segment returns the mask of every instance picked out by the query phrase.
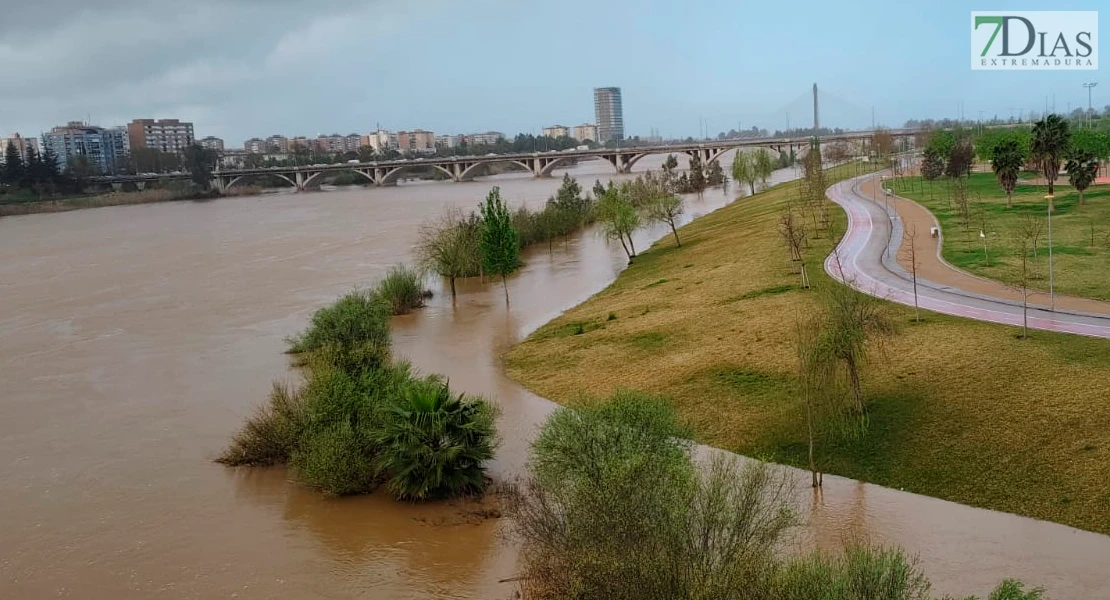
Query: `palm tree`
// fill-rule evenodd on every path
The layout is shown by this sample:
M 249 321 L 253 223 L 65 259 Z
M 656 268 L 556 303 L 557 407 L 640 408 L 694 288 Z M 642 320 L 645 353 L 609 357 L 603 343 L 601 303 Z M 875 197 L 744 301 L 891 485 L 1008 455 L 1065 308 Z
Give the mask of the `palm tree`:
M 1035 124 L 1033 130 L 1032 151 L 1033 155 L 1041 167 L 1044 175 L 1048 182 L 1048 194 L 1050 198 L 1054 195 L 1054 184 L 1059 172 L 1060 163 L 1070 144 L 1070 134 L 1067 122 L 1058 115 L 1051 114 Z
M 485 399 L 453 394 L 446 383 L 435 377 L 413 380 L 399 395 L 398 401 L 384 414 L 382 425 L 375 434 L 375 440 L 381 448 L 376 465 L 385 478 L 386 488 L 399 499 L 414 500 L 456 496 L 483 491 L 487 484 L 484 463 L 492 458 L 496 444 L 495 425 L 496 409 Z
M 1073 152 L 1066 165 L 1066 170 L 1071 184 L 1079 193 L 1079 205 L 1084 204 L 1084 192 L 1096 179 L 1099 167 L 1099 162 L 1092 152 L 1082 150 Z
M 1016 185 L 1017 179 L 1024 163 L 1024 157 L 1018 142 L 1013 139 L 1006 139 L 995 146 L 992 152 L 992 166 L 1000 185 L 1004 190 L 1007 196 L 1007 208 L 1012 207 L 1012 193 Z

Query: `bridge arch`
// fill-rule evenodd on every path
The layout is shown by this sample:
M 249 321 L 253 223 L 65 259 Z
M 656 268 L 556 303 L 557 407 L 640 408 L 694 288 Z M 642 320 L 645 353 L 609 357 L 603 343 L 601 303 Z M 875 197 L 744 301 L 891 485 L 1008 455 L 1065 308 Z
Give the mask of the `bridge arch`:
M 289 183 L 292 187 L 296 188 L 297 186 L 295 182 L 286 175 L 279 173 L 269 173 L 265 174 L 245 174 L 236 176 L 229 180 L 225 188 L 225 190 L 234 186 L 239 182 L 243 180 L 250 180 L 261 176 L 270 175 L 282 179 Z
M 302 187 L 306 189 L 312 187 L 319 185 L 319 181 L 326 175 L 347 172 L 355 173 L 365 178 L 371 183 L 377 183 L 372 175 L 362 170 L 356 169 L 342 169 L 338 170 L 320 171 L 311 175 L 303 182 Z
M 533 170 L 531 166 L 522 161 L 514 159 L 507 159 L 503 160 L 492 160 L 477 162 L 468 166 L 459 174 L 458 181 L 466 181 L 472 179 L 476 170 L 481 166 L 498 163 L 509 163 L 516 164 L 523 168 L 525 171 L 532 172 Z
M 539 173 L 540 176 L 545 177 L 550 176 L 555 169 L 567 162 L 575 159 L 575 157 L 567 156 L 559 157 L 552 160 L 542 167 Z
M 396 183 L 400 176 L 405 171 L 420 167 L 428 166 L 432 167 L 445 174 L 449 179 L 454 180 L 455 178 L 454 174 L 445 167 L 435 164 L 426 165 L 417 163 L 418 164 L 396 166 L 386 171 L 379 181 L 375 182 L 379 185 L 388 185 Z

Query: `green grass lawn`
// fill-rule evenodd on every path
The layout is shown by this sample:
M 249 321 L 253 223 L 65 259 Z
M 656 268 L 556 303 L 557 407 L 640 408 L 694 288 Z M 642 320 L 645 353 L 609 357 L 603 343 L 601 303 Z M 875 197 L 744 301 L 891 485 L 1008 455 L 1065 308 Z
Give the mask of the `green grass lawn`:
M 950 197 L 950 183 L 944 179 L 926 183 L 919 177 L 896 180 L 894 187 L 899 195 L 916 200 L 932 211 L 940 223 L 944 233 L 943 256 L 949 263 L 973 273 L 1017 286 L 1021 278 L 1021 259 L 1017 231 L 1028 218 L 1039 218 L 1043 231 L 1038 242 L 1037 257 L 1030 262 L 1031 288 L 1048 290 L 1047 229 L 1047 186 L 1019 183 L 1014 192 L 1012 208 L 1007 208 L 1005 195 L 992 173 L 974 173 L 968 180 L 971 218 L 966 224 Z M 1066 174 L 1057 183 L 1055 190 L 1055 210 L 1052 224 L 1055 288 L 1058 293 L 1110 301 L 1110 186 L 1090 187 L 1084 195 L 1085 205 L 1079 206 L 1079 193 L 1066 182 Z M 987 251 L 985 256 L 980 231 L 987 234 Z M 1037 174 L 1023 173 L 1022 179 L 1031 180 Z
M 702 443 L 805 468 L 806 428 L 798 391 L 794 342 L 796 321 L 821 308 L 815 291 L 801 289 L 778 231 L 779 216 L 798 186 L 792 182 L 733 204 L 684 226 L 681 249 L 668 236 L 640 256 L 611 286 L 538 330 L 506 356 L 508 374 L 542 396 L 571 405 L 627 387 L 670 397 Z M 871 426 L 862 439 L 837 441 L 819 450 L 825 471 L 958 502 L 1045 519 L 1110 534 L 1110 341 L 1039 332 L 1021 340 L 1015 328 L 932 314 L 913 324 L 912 309 L 888 303 L 887 308 L 901 330 L 867 366 L 862 377 Z M 808 263 L 814 285 L 835 285 L 820 268 L 834 241 L 824 235 L 811 241 Z M 844 213 L 836 208 L 838 231 L 844 231 Z

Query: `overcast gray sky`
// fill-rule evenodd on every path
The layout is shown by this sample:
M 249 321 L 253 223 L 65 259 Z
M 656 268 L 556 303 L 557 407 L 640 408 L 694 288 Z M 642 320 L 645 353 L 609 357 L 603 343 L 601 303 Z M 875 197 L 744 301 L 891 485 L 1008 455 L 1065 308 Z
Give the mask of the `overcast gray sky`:
M 199 136 L 218 135 L 234 146 L 251 136 L 370 132 L 378 123 L 389 129 L 427 128 L 443 134 L 495 129 L 511 134 L 556 123 L 571 125 L 593 120 L 592 87 L 622 86 L 627 131 L 636 135 L 656 128 L 665 136 L 697 135 L 705 119 L 711 132 L 756 124 L 770 129 L 808 122 L 812 114 L 806 94 L 814 80 L 821 86 L 824 125 L 869 126 L 872 106 L 879 124 L 899 125 L 910 117 L 956 117 L 961 102 L 967 118 L 1044 108 L 1045 96 L 1054 95 L 1058 110 L 1087 103 L 1080 82 L 1098 79 L 1098 72 L 1006 73 L 968 70 L 968 5 L 959 0 L 912 3 L 866 0 L 848 3 L 802 0 L 785 4 L 736 0 L 669 1 L 647 0 L 143 0 L 0 0 L 0 132 L 33 135 L 69 120 L 86 120 L 110 127 L 141 117 L 191 119 Z M 1096 90 L 1095 106 L 1110 104 L 1110 79 Z M 1038 2 L 1011 0 L 1007 9 L 1044 9 Z M 1098 9 L 1098 0 L 1081 0 L 1069 9 Z

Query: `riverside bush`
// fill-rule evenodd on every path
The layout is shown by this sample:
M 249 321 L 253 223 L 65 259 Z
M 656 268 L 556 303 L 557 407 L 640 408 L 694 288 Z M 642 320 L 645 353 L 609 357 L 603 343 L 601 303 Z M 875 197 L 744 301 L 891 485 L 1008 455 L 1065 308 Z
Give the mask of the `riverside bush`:
M 228 448 L 215 461 L 230 466 L 269 466 L 286 462 L 297 442 L 307 422 L 307 415 L 300 391 L 275 382 L 268 403 L 258 408 L 239 431 L 234 435 Z
M 296 354 L 320 350 L 331 347 L 333 351 L 348 352 L 377 350 L 387 352 L 390 344 L 389 323 L 389 306 L 375 293 L 362 290 L 355 290 L 341 297 L 337 302 L 314 313 L 309 326 L 302 334 L 288 340 L 290 345 L 289 351 Z
M 487 483 L 482 465 L 493 457 L 495 445 L 495 408 L 484 399 L 463 394 L 454 395 L 446 383 L 434 376 L 421 379 L 411 379 L 394 399 L 374 432 L 375 440 L 380 447 L 376 463 L 380 471 L 386 475 L 385 485 L 390 493 L 399 499 L 414 500 L 456 496 L 484 491 Z
M 423 287 L 423 273 L 406 265 L 400 264 L 390 269 L 385 276 L 378 284 L 376 289 L 377 295 L 389 308 L 392 315 L 399 315 L 406 314 L 417 308 L 423 307 L 425 299 L 431 293 Z
M 292 351 L 300 352 L 306 380 L 298 390 L 276 383 L 266 406 L 257 410 L 233 437 L 230 446 L 215 460 L 228 465 L 288 465 L 300 481 L 331 496 L 372 492 L 383 481 L 397 498 L 422 500 L 482 491 L 486 485 L 484 465 L 492 456 L 495 444 L 494 409 L 485 399 L 453 394 L 438 377 L 422 377 L 406 362 L 389 359 L 388 305 L 377 293 L 353 292 L 342 297 L 334 304 L 317 312 L 305 332 L 291 341 Z
M 521 542 L 520 577 L 523 597 L 538 600 L 571 598 L 617 600 L 668 598 L 788 600 L 931 600 L 929 583 L 915 560 L 900 549 L 856 544 L 835 555 L 819 553 L 790 559 L 779 552 L 796 520 L 791 479 L 784 470 L 754 461 L 717 455 L 708 461 L 694 461 L 692 443 L 667 399 L 623 390 L 603 403 L 589 403 L 578 412 L 562 408 L 549 417 L 533 445 L 526 479 L 507 493 L 511 532 Z M 1017 582 L 1008 581 L 999 586 L 988 600 L 1039 600 L 1041 591 L 1026 592 Z

